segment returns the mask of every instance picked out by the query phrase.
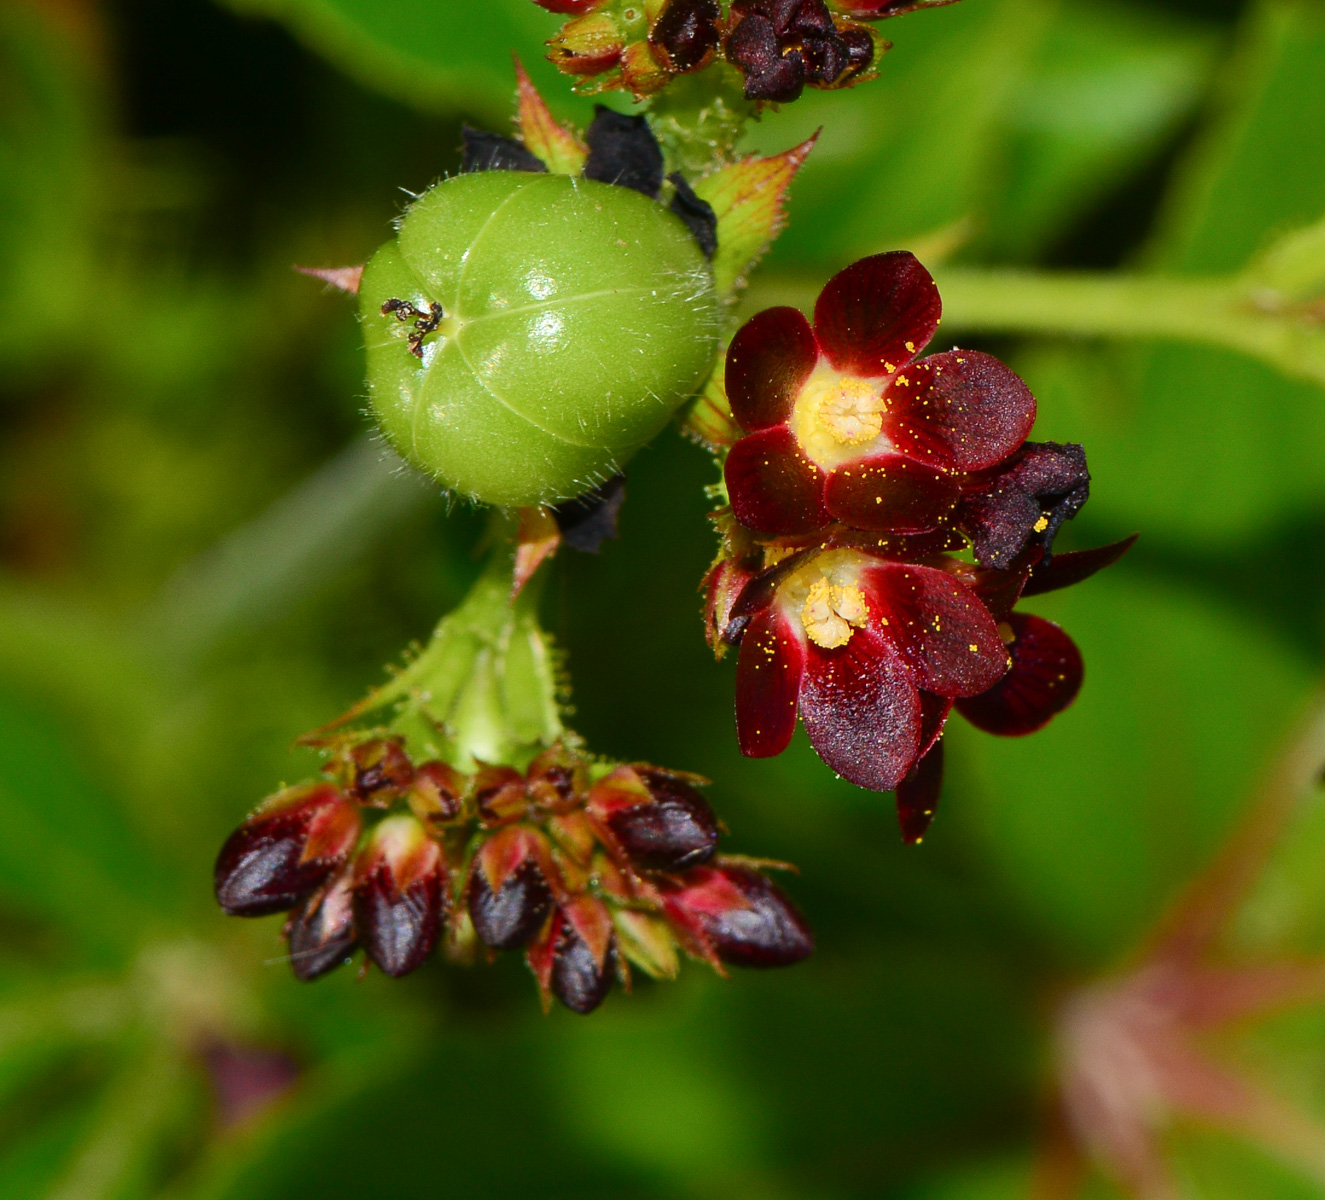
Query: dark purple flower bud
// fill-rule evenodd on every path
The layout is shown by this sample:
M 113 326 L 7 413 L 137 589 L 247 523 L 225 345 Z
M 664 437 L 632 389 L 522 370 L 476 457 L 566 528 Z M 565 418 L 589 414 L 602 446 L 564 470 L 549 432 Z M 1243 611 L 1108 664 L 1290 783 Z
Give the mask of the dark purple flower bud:
M 633 864 L 648 870 L 680 871 L 708 861 L 716 847 L 718 832 L 717 820 L 704 797 L 680 774 L 644 765 L 619 767 L 592 788 L 586 809 Z
M 605 906 L 590 897 L 580 897 L 558 913 L 549 984 L 552 992 L 567 1008 L 582 1015 L 592 1012 L 602 1003 L 610 989 L 616 965 L 616 954 L 613 942 L 611 918 Z
M 814 948 L 813 935 L 796 907 L 767 877 L 749 867 L 728 861 L 713 867 L 700 867 L 689 872 L 683 882 L 664 889 L 665 913 L 683 938 L 702 956 L 743 967 L 772 967 L 789 965 L 807 958 Z
M 873 63 L 876 52 L 875 40 L 867 29 L 854 25 L 838 27 L 838 35 L 847 50 L 850 70 L 853 76 L 865 71 Z
M 331 873 L 346 861 L 360 833 L 360 819 L 355 806 L 332 784 L 310 784 L 287 789 L 270 798 L 227 839 L 217 858 L 214 874 L 215 893 L 220 906 L 230 915 L 255 917 L 288 910 L 321 885 Z
M 286 930 L 291 966 L 297 978 L 307 982 L 320 977 L 346 962 L 357 944 L 354 916 L 354 884 L 352 872 L 345 871 L 308 899 L 291 918 Z
M 541 834 L 524 826 L 509 826 L 486 841 L 475 857 L 467 892 L 469 912 L 476 933 L 485 944 L 495 949 L 508 950 L 525 946 L 543 925 L 554 900 L 544 870 L 550 870 L 550 849 Z
M 355 863 L 355 918 L 361 942 L 369 956 L 386 975 L 399 978 L 418 968 L 436 945 L 443 922 L 447 897 L 446 864 L 440 848 L 414 816 L 400 813 L 383 819 L 374 829 Z
M 649 34 L 650 43 L 662 54 L 669 69 L 681 73 L 697 70 L 707 64 L 718 44 L 721 9 L 716 0 L 669 0 Z

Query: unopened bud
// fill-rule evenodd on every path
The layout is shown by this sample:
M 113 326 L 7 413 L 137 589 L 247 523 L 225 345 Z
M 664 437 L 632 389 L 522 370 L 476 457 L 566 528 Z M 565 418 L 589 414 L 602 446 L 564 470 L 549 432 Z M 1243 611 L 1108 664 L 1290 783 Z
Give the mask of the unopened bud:
M 343 871 L 307 900 L 292 917 L 286 930 L 291 966 L 297 978 L 308 981 L 321 977 L 345 962 L 357 944 L 353 911 L 354 889 L 352 871 Z
M 419 819 L 430 825 L 440 825 L 451 821 L 460 815 L 465 787 L 464 777 L 452 767 L 439 761 L 429 761 L 418 766 L 415 770 L 407 795 L 410 808 Z
M 770 967 L 790 965 L 809 956 L 814 947 L 813 936 L 801 914 L 780 889 L 761 873 L 738 863 L 724 862 L 720 866 L 698 868 L 690 872 L 683 883 L 665 889 L 664 899 L 667 915 L 680 930 L 698 941 L 700 950 L 711 949 L 724 963 L 746 967 Z
M 413 766 L 401 743 L 395 739 L 373 739 L 354 746 L 349 753 L 352 775 L 348 788 L 352 796 L 363 804 L 384 807 L 403 794 L 409 786 L 413 776 Z
M 528 792 L 524 775 L 509 766 L 484 766 L 475 776 L 473 786 L 473 799 L 483 820 L 491 825 L 520 818 L 525 815 L 529 807 Z
M 446 905 L 446 864 L 440 848 L 414 816 L 402 814 L 384 818 L 375 828 L 355 864 L 356 918 L 361 942 L 370 957 L 385 974 L 398 978 L 418 968 L 437 944 Z
M 593 787 L 586 809 L 634 864 L 649 870 L 680 871 L 700 864 L 712 857 L 718 838 L 717 820 L 704 797 L 681 775 L 645 765 L 619 767 Z
M 547 44 L 552 52 L 547 56 L 562 72 L 575 75 L 596 75 L 612 69 L 620 62 L 624 47 L 623 37 L 614 19 L 606 13 L 592 13 L 569 20 Z
M 346 861 L 360 833 L 360 819 L 355 806 L 332 784 L 308 784 L 284 790 L 268 800 L 227 839 L 215 863 L 214 882 L 217 901 L 229 915 L 256 917 L 290 909 L 324 882 L 330 874 Z
M 655 93 L 665 87 L 672 77 L 670 72 L 659 60 L 659 56 L 648 41 L 635 41 L 626 46 L 620 56 L 621 84 L 638 99 Z
M 616 957 L 611 919 L 604 905 L 590 897 L 581 896 L 559 911 L 549 984 L 552 992 L 565 1006 L 582 1015 L 590 1013 L 600 1005 L 610 989 L 616 963 Z
M 467 892 L 468 906 L 475 932 L 485 944 L 495 949 L 509 950 L 524 946 L 541 928 L 552 905 L 552 895 L 545 873 L 549 858 L 548 846 L 541 834 L 524 826 L 509 826 L 488 839 L 475 857 Z

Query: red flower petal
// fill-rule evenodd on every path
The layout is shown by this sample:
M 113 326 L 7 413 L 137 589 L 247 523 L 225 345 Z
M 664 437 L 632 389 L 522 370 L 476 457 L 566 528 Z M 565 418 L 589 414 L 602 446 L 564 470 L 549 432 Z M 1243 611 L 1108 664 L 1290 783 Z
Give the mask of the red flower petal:
M 910 252 L 899 251 L 871 256 L 852 264 L 831 279 L 821 293 L 815 306 L 814 329 L 820 348 L 835 368 L 867 377 L 879 377 L 911 362 L 933 337 L 941 314 L 941 300 L 931 275 Z
M 992 467 L 1017 450 L 1029 434 L 1036 416 L 1036 401 L 1026 384 L 1009 368 L 991 356 L 977 351 L 952 351 L 930 357 L 900 373 L 887 389 L 888 411 L 883 429 L 902 452 L 936 467 L 968 471 Z
M 792 535 L 813 532 L 828 522 L 828 515 L 823 506 L 824 474 L 804 455 L 791 431 L 786 426 L 777 426 L 743 438 L 732 447 L 725 466 L 725 477 L 733 511 L 740 522 L 757 531 L 775 535 Z
M 827 766 L 857 785 L 879 791 L 892 791 L 909 771 L 917 756 L 922 721 L 920 695 L 907 669 L 888 642 L 868 629 L 856 630 L 844 646 L 831 650 L 809 647 L 800 696 L 800 714 L 810 741 Z
M 940 796 L 943 776 L 943 745 L 938 741 L 919 760 L 908 775 L 897 787 L 895 797 L 898 818 L 904 842 L 909 845 L 917 844 L 922 840 L 932 822 Z
M 899 534 L 931 532 L 952 511 L 961 497 L 960 488 L 951 480 L 928 467 L 900 455 L 884 455 L 842 466 L 829 473 L 824 494 L 826 509 L 835 518 L 855 528 Z
M 919 752 L 922 757 L 935 747 L 944 729 L 953 705 L 953 699 L 922 690 L 921 695 L 922 719 Z
M 1075 700 L 1083 679 L 1084 668 L 1080 652 L 1070 637 L 1057 625 L 1035 615 L 1015 613 L 1009 618 L 1016 638 L 1010 648 L 1013 665 L 1004 678 L 982 695 L 956 701 L 959 711 L 977 728 L 1000 736 L 1021 736 L 1040 729 Z
M 766 609 L 753 617 L 742 640 L 736 675 L 736 712 L 738 740 L 742 753 L 750 757 L 770 757 L 781 753 L 789 743 L 795 728 L 798 695 L 805 665 L 805 646 L 795 634 L 789 620 L 775 609 Z
M 1077 584 L 1116 562 L 1136 543 L 1139 533 L 1120 541 L 1086 550 L 1056 554 L 1048 563 L 1039 563 L 1034 566 L 1023 591 L 1023 596 L 1042 594 Z
M 783 423 L 790 417 L 797 395 L 818 361 L 818 347 L 808 321 L 797 309 L 777 306 L 759 313 L 742 327 L 733 339 L 726 355 L 725 387 L 733 415 L 747 431 L 754 432 Z
M 913 673 L 919 687 L 946 696 L 972 696 L 990 689 L 1007 670 L 1007 653 L 995 622 L 978 598 L 950 574 L 930 567 L 881 562 L 862 571 L 860 578 L 871 600 L 871 627 L 890 640 Z

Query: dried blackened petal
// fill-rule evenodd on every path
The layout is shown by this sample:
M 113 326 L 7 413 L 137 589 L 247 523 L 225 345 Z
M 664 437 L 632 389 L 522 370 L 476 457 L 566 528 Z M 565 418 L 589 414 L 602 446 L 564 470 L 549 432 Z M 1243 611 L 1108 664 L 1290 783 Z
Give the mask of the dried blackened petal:
M 745 436 L 731 448 L 724 467 L 724 475 L 734 514 L 747 527 L 770 535 L 789 536 L 815 532 L 829 522 L 829 514 L 824 505 L 825 475 L 805 454 L 792 431 L 785 426 L 778 426 Z
M 463 154 L 461 169 L 462 173 L 495 170 L 521 171 L 545 173 L 549 170 L 545 163 L 525 147 L 523 143 L 514 138 L 462 125 Z
M 1116 562 L 1134 545 L 1139 535 L 1134 536 L 1103 546 L 1081 551 L 1070 552 L 1054 555 L 1051 561 L 1037 563 L 1032 569 L 1022 593 L 1027 596 L 1047 593 L 1077 584 Z
M 725 366 L 725 388 L 734 418 L 747 432 L 756 432 L 785 423 L 791 416 L 798 395 L 817 364 L 819 353 L 814 334 L 806 318 L 795 308 L 780 306 L 762 311 L 745 324 L 735 335 L 727 352 Z
M 746 99 L 776 102 L 790 102 L 800 97 L 805 81 L 805 62 L 799 50 L 792 50 L 783 55 L 779 36 L 772 22 L 754 13 L 741 17 L 728 37 L 725 48 L 727 59 L 744 74 L 744 95 Z
M 798 699 L 806 663 L 806 648 L 792 628 L 789 619 L 774 607 L 759 612 L 752 617 L 742 639 L 736 675 L 736 717 L 739 746 L 743 754 L 750 757 L 772 757 L 785 750 L 795 730 Z
M 303 981 L 310 981 L 326 974 L 346 961 L 357 945 L 353 908 L 353 875 L 348 871 L 341 874 L 322 890 L 310 897 L 299 911 L 293 915 L 286 931 L 291 967 L 296 977 Z
M 584 134 L 589 149 L 583 173 L 586 178 L 633 189 L 652 199 L 657 199 L 663 180 L 663 158 L 661 150 L 644 116 L 630 116 L 618 113 L 599 105 L 595 109 L 595 116 Z
M 897 814 L 904 842 L 909 845 L 920 843 L 933 820 L 940 797 L 943 774 L 943 746 L 939 740 L 923 755 L 896 789 L 895 797 Z
M 1046 560 L 1051 553 L 1053 540 L 1063 522 L 1074 517 L 1088 499 L 1090 477 L 1083 448 L 1077 444 L 1027 443 L 1009 464 L 966 490 L 956 518 L 961 528 L 971 537 L 975 558 L 985 567 L 1006 568 L 1032 542 L 1043 547 Z
M 1072 639 L 1057 625 L 1034 615 L 1015 612 L 1009 620 L 1015 637 L 1009 649 L 1012 665 L 1005 676 L 992 688 L 983 694 L 955 702 L 958 709 L 976 728 L 1001 736 L 1020 736 L 1035 732 L 1072 704 L 1078 693 L 1084 676 L 1084 665 L 1079 651 Z
M 483 942 L 494 949 L 507 950 L 519 948 L 529 942 L 542 926 L 552 905 L 552 894 L 537 863 L 525 860 L 508 874 L 495 894 L 482 870 L 474 870 L 468 889 L 468 907 L 475 931 Z
M 664 902 L 668 917 L 703 948 L 711 948 L 723 962 L 734 966 L 762 968 L 785 966 L 801 961 L 812 953 L 815 942 L 804 918 L 785 894 L 764 875 L 739 863 L 725 862 L 715 867 L 701 867 L 689 872 L 681 884 L 665 891 Z
M 838 35 L 847 49 L 850 72 L 853 77 L 867 70 L 874 60 L 876 52 L 875 40 L 869 31 L 859 26 L 847 25 L 838 27 Z
M 582 553 L 599 554 L 603 541 L 617 539 L 619 512 L 625 497 L 625 476 L 619 474 L 576 498 L 553 507 L 551 511 L 565 545 Z
M 668 0 L 649 34 L 649 41 L 663 56 L 670 70 L 680 73 L 696 70 L 704 66 L 712 56 L 720 39 L 721 6 L 714 0 Z
M 588 812 L 606 829 L 615 843 L 636 866 L 650 870 L 680 871 L 708 861 L 716 847 L 718 835 L 717 820 L 704 797 L 685 780 L 670 772 L 644 765 L 619 768 L 595 785 L 588 802 Z
M 921 725 L 921 700 L 910 670 L 887 641 L 868 628 L 855 630 L 846 645 L 833 649 L 810 648 L 799 696 L 800 715 L 811 743 L 826 765 L 856 785 L 878 791 L 892 791 L 910 770 L 918 754 Z
M 439 846 L 427 835 L 422 825 L 410 815 L 388 816 L 377 825 L 355 864 L 355 918 L 361 941 L 370 958 L 387 975 L 398 978 L 420 967 L 436 945 L 442 928 L 447 897 L 445 863 Z
M 814 327 L 817 342 L 835 368 L 868 378 L 882 377 L 911 362 L 933 337 L 941 315 L 941 299 L 932 277 L 913 255 L 903 250 L 865 257 L 836 274 L 822 290 L 815 306 Z
M 215 863 L 214 884 L 217 901 L 229 915 L 256 917 L 290 909 L 319 886 L 345 862 L 358 837 L 361 823 L 357 812 L 338 789 L 328 783 L 290 788 L 272 798 L 226 840 Z
M 555 946 L 550 977 L 550 990 L 566 1007 L 579 1014 L 586 1015 L 599 1007 L 610 990 L 616 963 L 615 947 L 610 942 L 600 960 L 570 920 L 563 920 Z
M 716 215 L 711 205 L 697 195 L 679 172 L 675 172 L 667 177 L 674 184 L 675 192 L 669 208 L 688 228 L 705 257 L 711 260 L 716 252 L 718 244 Z

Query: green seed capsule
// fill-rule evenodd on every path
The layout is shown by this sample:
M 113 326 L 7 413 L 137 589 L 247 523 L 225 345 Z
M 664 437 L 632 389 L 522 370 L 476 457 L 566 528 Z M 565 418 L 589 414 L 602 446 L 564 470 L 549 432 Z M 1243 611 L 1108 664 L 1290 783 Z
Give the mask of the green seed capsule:
M 716 355 L 719 319 L 711 269 L 683 224 L 662 205 L 626 188 L 554 174 L 492 171 L 456 176 L 433 187 L 409 209 L 396 239 L 381 248 L 367 266 L 360 289 L 371 401 L 378 420 L 397 451 L 453 490 L 495 505 L 520 506 L 570 499 L 618 471 L 633 452 L 659 432 L 675 409 L 703 383 Z

